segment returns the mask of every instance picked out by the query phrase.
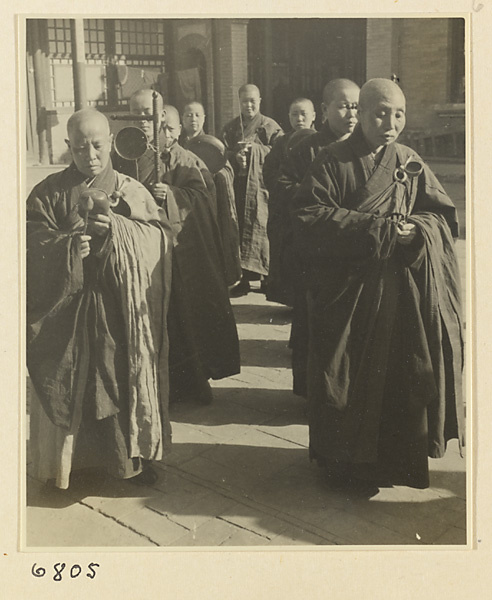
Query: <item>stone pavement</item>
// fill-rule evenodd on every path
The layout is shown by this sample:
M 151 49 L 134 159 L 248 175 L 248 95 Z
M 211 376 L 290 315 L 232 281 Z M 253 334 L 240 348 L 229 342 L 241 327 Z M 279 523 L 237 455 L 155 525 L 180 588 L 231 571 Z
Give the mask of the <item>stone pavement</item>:
M 253 291 L 245 297 L 233 300 L 241 340 L 242 370 L 240 375 L 214 383 L 215 401 L 209 406 L 187 403 L 172 406 L 173 442 L 172 452 L 157 467 L 160 477 L 155 486 L 142 488 L 92 472 L 75 474 L 69 491 L 48 490 L 29 476 L 26 528 L 26 546 L 121 547 L 255 546 L 270 547 L 291 545 L 466 544 L 465 478 L 465 459 L 460 457 L 456 442 L 451 443 L 445 459 L 431 460 L 431 489 L 415 490 L 404 487 L 383 488 L 370 501 L 330 490 L 324 480 L 322 471 L 308 459 L 308 433 L 305 402 L 291 394 L 290 351 L 287 346 L 290 327 L 290 309 L 266 301 L 263 295 Z

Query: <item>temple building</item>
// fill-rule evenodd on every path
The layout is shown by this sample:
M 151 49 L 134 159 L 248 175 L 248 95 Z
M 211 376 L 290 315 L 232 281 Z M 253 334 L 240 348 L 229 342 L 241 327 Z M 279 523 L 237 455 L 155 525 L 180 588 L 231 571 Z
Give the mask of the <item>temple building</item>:
M 286 126 L 288 106 L 295 97 L 304 96 L 312 99 L 320 114 L 321 90 L 329 78 L 346 77 L 361 85 L 371 77 L 391 77 L 400 84 L 407 97 L 407 125 L 404 141 L 427 157 L 463 159 L 465 143 L 465 24 L 462 18 L 387 18 L 375 19 L 353 18 L 199 19 L 27 19 L 26 137 L 28 164 L 62 164 L 67 162 L 66 123 L 73 111 L 86 106 L 95 106 L 109 116 L 128 111 L 128 98 L 139 88 L 153 88 L 161 92 L 166 101 L 181 109 L 192 99 L 203 103 L 207 115 L 206 130 L 217 135 L 225 123 L 239 112 L 237 90 L 244 82 L 257 83 L 262 93 L 262 112 Z M 115 132 L 124 122 L 113 121 Z

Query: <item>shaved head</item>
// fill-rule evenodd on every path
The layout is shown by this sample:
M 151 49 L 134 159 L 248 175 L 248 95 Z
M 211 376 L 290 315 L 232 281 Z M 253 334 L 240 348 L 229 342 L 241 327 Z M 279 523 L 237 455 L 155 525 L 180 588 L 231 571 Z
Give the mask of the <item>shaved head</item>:
M 163 105 L 162 112 L 162 120 L 163 124 L 166 123 L 171 123 L 171 122 L 175 125 L 180 125 L 180 116 L 177 108 L 171 105 Z
M 360 89 L 359 86 L 352 81 L 347 79 L 339 78 L 341 79 L 335 79 L 328 82 L 323 89 L 322 100 L 325 105 L 327 105 L 334 101 L 337 95 L 341 92 L 346 92 L 348 91 L 353 93 L 358 94 Z
M 196 111 L 198 110 L 204 113 L 204 109 L 203 105 L 199 102 L 198 101 L 194 101 L 185 105 L 184 109 L 183 110 L 183 115 L 188 111 Z
M 355 83 L 347 79 L 335 79 L 327 83 L 323 91 L 323 100 L 322 104 L 323 122 L 327 123 L 330 129 L 336 136 L 338 140 L 342 139 L 352 133 L 357 123 L 357 112 L 360 89 Z
M 104 115 L 95 109 L 89 108 L 85 109 L 82 109 L 73 113 L 67 123 L 67 133 L 70 140 L 74 133 L 75 132 L 95 128 L 108 135 L 110 134 L 110 128 L 108 120 L 105 115 Z
M 297 130 L 311 127 L 315 119 L 316 115 L 312 101 L 306 98 L 298 98 L 292 102 L 289 108 L 289 121 L 292 129 Z
M 393 99 L 404 106 L 406 102 L 403 92 L 399 86 L 390 79 L 378 78 L 374 78 L 365 83 L 362 88 L 360 93 L 359 104 L 361 111 L 368 108 L 382 99 Z
M 396 141 L 405 126 L 406 120 L 406 104 L 405 97 L 400 87 L 390 79 L 371 79 L 363 86 L 360 94 L 359 111 L 359 118 L 364 136 L 371 150 L 376 151 Z
M 260 91 L 258 87 L 254 84 L 250 84 L 248 83 L 241 86 L 238 91 L 238 95 L 240 96 L 244 94 L 257 94 L 260 98 Z
M 153 116 L 153 98 L 154 90 L 150 89 L 142 89 L 134 93 L 129 100 L 129 107 L 131 113 L 137 116 Z M 153 121 L 144 119 L 139 121 L 137 117 L 135 121 L 138 126 L 146 135 L 148 140 L 152 141 L 154 136 Z M 157 112 L 160 118 L 163 105 L 163 98 L 158 92 L 154 92 L 157 94 Z
M 259 113 L 261 101 L 260 90 L 255 84 L 246 84 L 241 86 L 238 91 L 240 108 L 243 119 L 250 120 L 256 116 Z
M 202 133 L 205 120 L 205 113 L 203 105 L 199 101 L 194 101 L 187 104 L 184 108 L 182 115 L 182 120 L 183 128 L 187 137 L 191 138 Z
M 154 90 L 150 89 L 143 89 L 139 90 L 132 95 L 129 101 L 130 111 L 133 112 L 133 108 L 142 106 L 146 106 L 152 108 Z M 157 95 L 157 110 L 161 112 L 163 105 L 163 100 L 162 96 L 159 92 L 155 92 Z
M 72 155 L 73 160 L 78 170 L 87 177 L 94 177 L 101 173 L 109 163 L 112 139 L 108 120 L 103 114 L 94 109 L 89 108 L 76 111 L 69 119 L 67 125 L 68 138 L 66 141 Z
M 291 109 L 296 105 L 304 105 L 310 109 L 310 110 L 314 111 L 314 105 L 312 101 L 310 99 L 302 97 L 299 97 L 294 100 L 290 105 L 289 110 Z

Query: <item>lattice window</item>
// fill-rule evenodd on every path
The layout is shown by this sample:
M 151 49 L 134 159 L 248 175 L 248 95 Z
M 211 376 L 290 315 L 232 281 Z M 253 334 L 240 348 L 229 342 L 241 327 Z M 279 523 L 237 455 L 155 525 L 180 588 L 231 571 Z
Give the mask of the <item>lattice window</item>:
M 115 20 L 115 52 L 117 55 L 134 56 L 164 56 L 164 24 L 162 20 L 148 19 L 122 19 L 120 20 Z
M 164 72 L 164 20 L 148 19 L 122 19 L 116 20 L 94 19 L 84 19 L 84 39 L 86 58 L 86 75 L 88 103 L 95 106 L 105 106 L 108 102 L 108 69 L 116 67 L 116 82 L 109 83 L 112 91 L 115 85 L 114 95 L 118 104 L 126 104 L 129 96 L 137 89 L 155 85 L 160 74 Z M 51 93 L 53 107 L 74 107 L 73 80 L 71 62 L 72 51 L 70 19 L 47 19 Z
M 73 88 L 71 34 L 70 19 L 48 19 L 48 44 L 50 63 L 50 77 L 52 102 L 54 107 L 74 107 L 74 97 Z M 105 24 L 103 19 L 85 19 L 84 24 L 84 39 L 86 55 L 86 75 L 88 98 L 88 104 L 94 106 L 104 106 L 107 102 L 106 49 Z
M 71 36 L 70 19 L 48 19 L 48 48 L 50 56 L 56 56 L 71 57 Z M 103 19 L 84 19 L 84 37 L 85 41 L 86 57 L 103 56 L 106 54 L 105 24 Z
M 71 38 L 70 19 L 48 19 L 48 48 L 50 56 L 71 56 Z
M 106 55 L 105 27 L 103 19 L 86 19 L 84 22 L 84 32 L 86 56 L 99 55 Z

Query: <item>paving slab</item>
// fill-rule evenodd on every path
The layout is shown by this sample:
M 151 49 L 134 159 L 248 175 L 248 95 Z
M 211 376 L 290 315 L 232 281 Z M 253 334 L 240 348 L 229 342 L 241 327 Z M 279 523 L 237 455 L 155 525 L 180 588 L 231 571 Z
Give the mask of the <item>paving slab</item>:
M 187 533 L 189 529 L 181 525 L 159 512 L 152 510 L 146 506 L 121 517 L 121 523 L 125 526 L 130 528 L 148 537 L 155 545 L 162 546 L 167 546 Z
M 172 542 L 170 546 L 196 546 L 200 547 L 207 546 L 218 546 L 240 531 L 239 528 L 218 518 L 214 518 L 206 522 L 197 528 L 190 531 Z
M 202 488 L 201 493 L 187 498 L 183 498 L 183 494 L 161 494 L 147 500 L 146 505 L 147 507 L 168 517 L 190 530 L 197 527 L 211 518 L 214 518 L 223 514 L 223 511 L 236 504 L 236 501 L 217 492 L 211 491 L 206 488 Z

